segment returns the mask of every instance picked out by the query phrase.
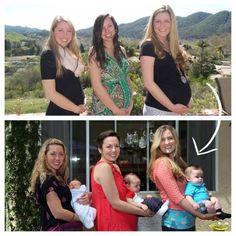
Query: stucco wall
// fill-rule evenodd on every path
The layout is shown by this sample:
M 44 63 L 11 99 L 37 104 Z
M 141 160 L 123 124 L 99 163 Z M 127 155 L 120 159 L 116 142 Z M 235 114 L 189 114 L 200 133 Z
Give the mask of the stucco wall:
M 232 144 L 231 137 L 231 122 L 229 121 L 222 121 L 220 125 L 220 129 L 218 133 L 218 151 L 217 149 L 218 155 L 218 178 L 216 175 L 217 188 L 216 192 L 213 192 L 213 195 L 219 198 L 223 208 L 225 212 L 231 212 L 232 214 L 231 203 L 231 142 Z M 197 230 L 200 231 L 204 231 L 209 230 L 209 224 L 213 222 L 209 221 L 205 221 L 197 220 Z M 229 230 L 231 230 L 231 219 L 227 219 L 221 222 L 225 222 L 229 224 Z

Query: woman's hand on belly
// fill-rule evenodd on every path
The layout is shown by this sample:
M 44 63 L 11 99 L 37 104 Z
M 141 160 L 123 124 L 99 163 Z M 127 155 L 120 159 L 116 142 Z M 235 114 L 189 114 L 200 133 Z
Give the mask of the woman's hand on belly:
M 188 107 L 182 104 L 174 104 L 173 107 L 172 111 L 181 115 L 182 115 L 188 111 Z

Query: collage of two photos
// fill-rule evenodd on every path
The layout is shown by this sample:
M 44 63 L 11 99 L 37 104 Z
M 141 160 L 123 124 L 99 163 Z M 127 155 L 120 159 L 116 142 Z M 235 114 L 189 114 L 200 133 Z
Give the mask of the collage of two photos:
M 129 120 L 101 120 L 67 121 L 43 120 L 41 121 L 5 121 L 5 217 L 6 231 L 68 231 L 72 230 L 95 231 L 160 231 L 167 230 L 163 224 L 168 222 L 179 227 L 178 230 L 192 231 L 231 230 L 231 122 L 210 120 L 206 121 L 146 120 L 133 121 Z M 81 190 L 75 189 L 79 180 Z M 80 201 L 75 200 L 81 195 Z M 76 208 L 77 203 L 81 208 Z
M 91 20 L 82 14 L 76 18 L 72 14 L 79 4 L 72 0 L 68 0 L 69 5 L 67 10 L 59 2 L 54 15 L 45 10 L 45 19 L 41 22 L 23 20 L 16 22 L 20 13 L 13 11 L 12 0 L 5 4 L 5 105 L 4 126 L 5 152 L 5 212 L 4 232 L 19 231 L 200 231 L 231 231 L 231 173 L 232 123 L 231 98 L 231 5 L 229 0 L 215 5 L 208 1 L 200 5 L 195 2 L 188 4 L 188 10 L 181 8 L 173 1 L 161 5 L 152 3 L 145 8 L 143 3 L 127 16 L 119 10 L 116 2 L 113 7 L 107 7 L 107 0 L 103 0 L 98 4 L 91 0 L 82 4 L 85 10 L 92 1 L 96 11 L 91 10 Z M 19 9 L 37 15 L 43 4 L 33 4 L 26 0 L 20 0 Z

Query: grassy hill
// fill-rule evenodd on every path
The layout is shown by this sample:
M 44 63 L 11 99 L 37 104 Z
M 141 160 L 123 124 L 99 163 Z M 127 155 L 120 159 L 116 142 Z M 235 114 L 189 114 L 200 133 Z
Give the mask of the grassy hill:
M 196 14 L 191 15 L 180 21 L 179 28 L 179 34 L 181 39 L 200 39 L 209 37 L 215 35 L 221 35 L 227 33 L 231 33 L 231 12 L 226 11 L 222 11 L 213 15 L 212 14 L 206 15 L 204 16 L 202 13 Z M 202 16 L 202 19 L 197 22 L 194 23 L 194 19 L 200 19 Z
M 19 42 L 28 38 L 22 34 L 14 32 L 6 32 L 5 36 L 5 40 L 11 40 L 9 41 Z

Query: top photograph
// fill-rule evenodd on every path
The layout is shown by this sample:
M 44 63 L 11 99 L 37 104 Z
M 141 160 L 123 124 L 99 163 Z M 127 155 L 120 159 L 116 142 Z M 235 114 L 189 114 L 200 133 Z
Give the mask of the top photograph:
M 16 1 L 10 0 L 4 3 L 5 51 L 5 116 L 14 116 L 88 116 L 231 116 L 231 2 L 227 0 L 214 3 L 210 0 L 176 1 L 170 0 L 162 4 L 151 0 L 146 0 L 137 4 L 132 1 L 119 0 L 112 3 L 107 0 L 78 2 L 74 0 L 68 0 L 66 5 L 58 2 L 42 0 L 37 3 L 27 0 Z

